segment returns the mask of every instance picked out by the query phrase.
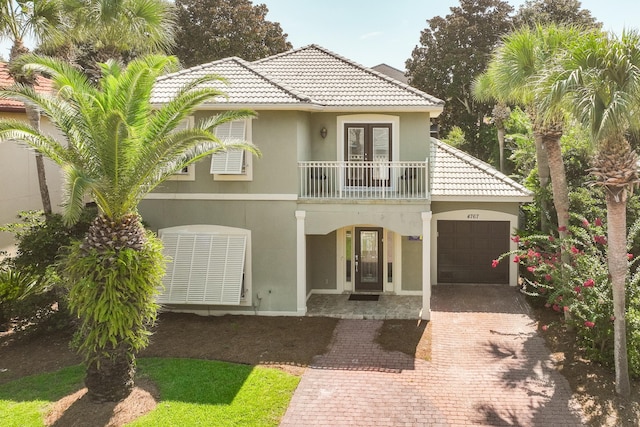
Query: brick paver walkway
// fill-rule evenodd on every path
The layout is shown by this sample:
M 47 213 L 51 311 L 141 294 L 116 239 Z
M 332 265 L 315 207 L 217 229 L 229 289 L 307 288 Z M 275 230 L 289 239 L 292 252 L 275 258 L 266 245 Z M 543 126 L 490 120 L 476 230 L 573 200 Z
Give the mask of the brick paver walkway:
M 316 359 L 312 367 L 306 370 L 280 426 L 444 426 L 479 425 L 508 426 L 582 426 L 581 422 L 567 382 L 553 367 L 553 363 L 541 337 L 537 335 L 534 321 L 527 315 L 525 306 L 517 303 L 504 313 L 476 311 L 458 311 L 454 301 L 444 298 L 432 315 L 432 358 L 430 362 L 414 359 L 401 353 L 384 351 L 373 342 L 382 320 L 340 320 L 329 351 Z

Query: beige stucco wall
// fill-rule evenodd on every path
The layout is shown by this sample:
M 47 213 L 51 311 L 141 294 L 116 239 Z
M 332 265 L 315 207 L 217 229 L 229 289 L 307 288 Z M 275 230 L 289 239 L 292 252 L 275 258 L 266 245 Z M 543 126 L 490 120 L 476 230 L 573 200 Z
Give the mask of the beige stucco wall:
M 0 224 L 5 224 L 15 222 L 17 213 L 24 210 L 37 210 L 42 209 L 34 152 L 23 145 L 12 142 L 0 142 Z M 47 182 L 51 199 L 53 211 L 59 211 L 62 197 L 62 179 L 60 169 L 52 162 L 45 158 L 45 167 Z M 14 251 L 14 242 L 13 235 L 0 232 L 0 250 Z M 42 131 L 47 134 L 59 137 L 59 133 L 47 119 L 43 118 L 41 124 Z M 25 115 L 21 113 L 7 113 L 1 112 L 1 117 L 27 121 Z
M 419 161 L 423 161 L 428 158 L 430 149 L 430 121 L 428 113 L 404 113 L 400 115 L 400 141 L 399 152 L 400 158 L 395 160 Z
M 310 157 L 305 157 L 302 151 L 300 160 L 334 161 L 338 159 L 338 153 L 345 148 L 336 146 L 344 129 L 338 129 L 338 119 L 347 120 L 353 116 L 353 122 L 374 120 L 383 122 L 397 120 L 399 128 L 397 147 L 399 151 L 393 154 L 393 160 L 403 160 L 424 161 L 429 153 L 429 113 L 366 114 L 326 113 L 311 113 L 309 133 L 310 137 Z M 320 131 L 323 127 L 327 129 L 327 136 L 324 140 L 320 135 Z
M 402 291 L 422 291 L 422 240 L 409 240 L 409 236 L 402 236 L 401 240 L 402 260 L 402 274 L 401 287 Z
M 494 211 L 517 216 L 519 213 L 519 203 L 497 202 L 494 203 L 490 202 L 452 202 L 432 201 L 431 206 L 433 214 L 439 214 L 452 211 L 470 210 Z
M 177 193 L 196 193 L 243 194 L 247 193 L 262 194 L 298 194 L 298 150 L 306 150 L 308 129 L 308 113 L 285 111 L 276 112 L 270 111 L 261 112 L 252 122 L 252 142 L 262 151 L 262 157 L 253 157 L 253 181 L 215 181 L 210 173 L 211 157 L 207 157 L 195 165 L 196 181 L 167 181 L 157 188 L 154 192 Z M 198 112 L 194 118 L 198 120 L 216 112 Z
M 140 214 L 153 230 L 181 225 L 209 224 L 248 229 L 252 232 L 252 291 L 251 302 L 257 304 L 256 294 L 261 291 L 262 297 L 259 310 L 296 312 L 296 235 L 295 202 L 265 201 L 156 200 L 143 200 L 139 206 Z M 250 307 L 236 308 L 237 310 L 254 310 Z M 225 306 L 223 310 L 234 310 Z
M 310 235 L 306 236 L 307 250 L 307 295 L 313 289 L 333 290 L 337 289 L 336 278 L 336 261 L 337 251 L 336 232 L 332 232 L 327 235 Z

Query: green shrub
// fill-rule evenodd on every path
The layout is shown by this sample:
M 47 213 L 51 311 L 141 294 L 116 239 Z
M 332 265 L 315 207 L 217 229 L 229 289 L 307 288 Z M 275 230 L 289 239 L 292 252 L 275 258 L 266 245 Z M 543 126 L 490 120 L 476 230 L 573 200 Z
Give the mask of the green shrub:
M 65 326 L 67 317 L 66 306 L 67 291 L 59 270 L 59 262 L 64 257 L 66 249 L 74 239 L 78 239 L 84 235 L 92 218 L 96 216 L 96 209 L 87 208 L 78 223 L 70 227 L 65 226 L 60 215 L 54 214 L 46 216 L 40 211 L 26 211 L 18 213 L 19 222 L 0 227 L 0 231 L 14 233 L 17 243 L 17 253 L 15 257 L 5 259 L 0 266 L 0 325 L 6 325 L 12 320 L 14 329 L 23 329 L 28 325 L 39 326 L 45 323 L 55 326 Z
M 537 235 L 524 237 L 514 236 L 513 240 L 519 244 L 519 249 L 515 252 L 502 255 L 494 264 L 508 260 L 510 255 L 514 255 L 514 262 L 520 263 L 522 282 L 522 292 L 530 296 L 544 298 L 545 307 L 564 315 L 565 322 L 575 329 L 580 343 L 585 349 L 587 354 L 591 359 L 609 365 L 613 365 L 613 311 L 612 290 L 608 272 L 606 253 L 606 227 L 602 220 L 596 219 L 593 223 L 573 216 L 572 222 L 581 224 L 570 226 L 568 238 L 560 239 L 553 236 Z M 636 272 L 629 279 L 627 285 L 627 322 L 629 367 L 632 375 L 640 377 L 640 293 L 637 288 L 640 283 L 640 272 Z M 636 222 L 631 229 L 628 239 L 631 245 L 640 229 L 640 222 Z M 634 257 L 629 253 L 631 270 L 640 262 L 640 257 Z
M 0 326 L 6 329 L 13 320 L 13 326 L 15 330 L 23 329 L 28 325 L 38 325 L 50 319 L 59 312 L 56 300 L 56 292 L 40 277 L 31 273 L 14 268 L 9 268 L 5 266 L 0 269 Z

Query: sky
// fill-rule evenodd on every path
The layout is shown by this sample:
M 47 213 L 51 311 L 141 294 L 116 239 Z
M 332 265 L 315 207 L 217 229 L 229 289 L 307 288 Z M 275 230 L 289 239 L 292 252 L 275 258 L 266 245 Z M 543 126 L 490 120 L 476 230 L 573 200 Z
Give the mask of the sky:
M 409 58 L 415 46 L 419 44 L 420 32 L 428 26 L 426 20 L 436 16 L 445 16 L 450 13 L 450 7 L 459 5 L 459 0 L 279 0 L 253 0 L 254 4 L 265 3 L 269 10 L 266 18 L 270 21 L 279 23 L 295 48 L 316 44 L 368 67 L 384 63 L 404 71 L 405 61 Z M 623 28 L 640 28 L 640 0 L 582 0 L 582 9 L 589 9 L 594 17 L 603 24 L 604 29 L 620 33 Z M 517 10 L 524 0 L 509 0 L 510 4 Z
M 446 16 L 450 11 L 450 7 L 459 5 L 459 0 L 253 0 L 254 4 L 266 4 L 269 10 L 266 18 L 270 21 L 279 22 L 289 41 L 297 48 L 312 44 L 317 44 L 365 66 L 370 67 L 383 63 L 404 71 L 405 62 L 410 56 L 415 46 L 419 44 L 420 32 L 427 27 L 427 20 L 436 16 Z M 602 28 L 619 33 L 625 28 L 640 28 L 640 0 L 582 0 L 582 8 L 589 9 L 596 19 L 604 24 Z M 0 43 L 0 55 L 6 59 L 8 55 L 9 43 Z M 508 0 L 516 10 L 525 0 Z

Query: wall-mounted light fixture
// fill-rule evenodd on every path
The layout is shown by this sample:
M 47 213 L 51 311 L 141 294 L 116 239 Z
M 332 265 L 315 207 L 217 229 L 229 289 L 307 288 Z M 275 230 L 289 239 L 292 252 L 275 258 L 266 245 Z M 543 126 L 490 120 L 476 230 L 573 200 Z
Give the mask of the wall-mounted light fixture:
M 327 131 L 326 127 L 323 126 L 320 131 L 320 134 L 323 139 L 325 139 L 327 135 Z

